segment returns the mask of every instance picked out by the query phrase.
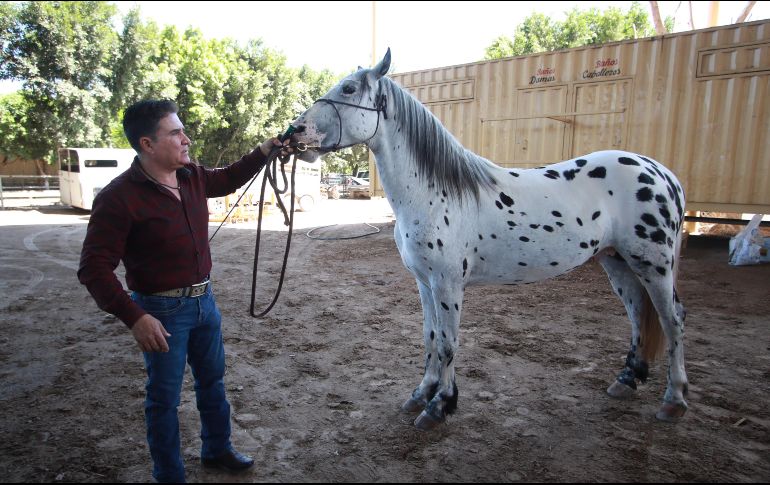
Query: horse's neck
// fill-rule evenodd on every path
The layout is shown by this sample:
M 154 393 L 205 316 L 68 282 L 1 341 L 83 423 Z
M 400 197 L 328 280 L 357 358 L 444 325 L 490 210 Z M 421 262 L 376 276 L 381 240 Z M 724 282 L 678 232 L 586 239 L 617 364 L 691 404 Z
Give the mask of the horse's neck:
M 379 177 L 387 198 L 391 201 L 392 208 L 398 213 L 408 207 L 412 207 L 416 204 L 423 205 L 423 199 L 427 200 L 428 184 L 417 173 L 417 168 L 409 142 L 403 130 L 399 131 L 395 122 L 385 124 L 381 133 L 370 147 L 375 157 Z

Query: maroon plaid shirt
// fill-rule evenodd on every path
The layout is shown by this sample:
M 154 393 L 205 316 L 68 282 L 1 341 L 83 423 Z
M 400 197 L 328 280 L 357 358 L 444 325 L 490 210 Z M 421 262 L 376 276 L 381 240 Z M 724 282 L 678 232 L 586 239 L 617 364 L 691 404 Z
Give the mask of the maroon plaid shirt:
M 258 149 L 228 167 L 217 169 L 209 169 L 192 164 L 178 171 L 181 200 L 146 177 L 140 169 L 136 157 L 131 167 L 108 184 L 95 198 L 83 246 L 78 273 L 79 281 L 86 286 L 100 308 L 116 316 L 130 327 L 146 312 L 133 302 L 122 286 L 114 271 L 122 259 L 126 270 L 126 281 L 129 289 L 143 293 L 152 293 L 189 286 L 201 282 L 210 272 L 212 266 L 208 237 L 208 197 L 220 197 L 231 193 L 251 179 L 264 164 L 265 158 Z

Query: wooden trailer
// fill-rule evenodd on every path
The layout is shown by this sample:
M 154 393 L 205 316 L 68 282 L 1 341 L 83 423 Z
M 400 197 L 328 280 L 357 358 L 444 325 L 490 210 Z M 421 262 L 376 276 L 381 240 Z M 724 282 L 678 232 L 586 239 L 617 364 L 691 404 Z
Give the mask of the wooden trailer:
M 770 214 L 770 20 L 752 22 L 600 45 L 391 75 L 393 79 L 426 105 L 465 147 L 503 167 L 529 168 L 573 158 L 599 149 L 621 149 L 651 156 L 671 168 L 681 180 L 686 191 L 688 211 L 704 211 Z M 385 195 L 370 156 L 371 187 L 374 196 Z

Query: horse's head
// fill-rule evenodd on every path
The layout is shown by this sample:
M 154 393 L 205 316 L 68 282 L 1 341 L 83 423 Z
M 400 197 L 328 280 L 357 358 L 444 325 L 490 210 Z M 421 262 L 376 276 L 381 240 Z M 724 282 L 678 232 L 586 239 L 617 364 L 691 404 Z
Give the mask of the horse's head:
M 387 101 L 380 80 L 389 70 L 391 61 L 390 48 L 382 59 L 373 69 L 360 69 L 345 78 L 318 100 L 292 124 L 296 128 L 291 141 L 305 143 L 308 148 L 301 158 L 308 161 L 313 161 L 325 153 L 370 141 L 377 133 L 383 118 L 387 117 L 386 107 Z

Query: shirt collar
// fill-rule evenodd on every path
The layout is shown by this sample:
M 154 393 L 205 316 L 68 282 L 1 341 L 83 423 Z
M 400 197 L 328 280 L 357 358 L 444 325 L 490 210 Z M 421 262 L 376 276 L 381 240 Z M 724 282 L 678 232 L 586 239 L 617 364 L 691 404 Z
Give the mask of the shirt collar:
M 141 168 L 139 158 L 137 154 L 134 159 L 130 167 L 130 177 L 132 181 L 140 183 L 151 181 L 145 174 Z M 188 167 L 183 167 L 177 170 L 177 176 L 181 176 L 183 178 L 187 178 L 191 175 L 191 171 Z

